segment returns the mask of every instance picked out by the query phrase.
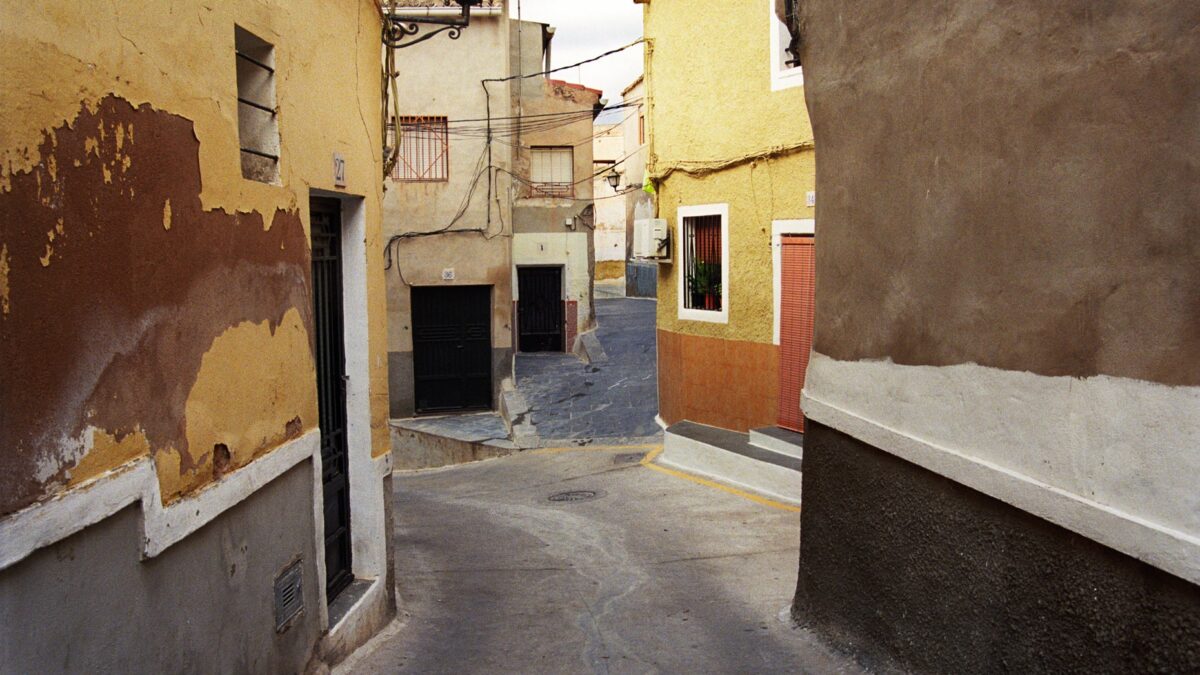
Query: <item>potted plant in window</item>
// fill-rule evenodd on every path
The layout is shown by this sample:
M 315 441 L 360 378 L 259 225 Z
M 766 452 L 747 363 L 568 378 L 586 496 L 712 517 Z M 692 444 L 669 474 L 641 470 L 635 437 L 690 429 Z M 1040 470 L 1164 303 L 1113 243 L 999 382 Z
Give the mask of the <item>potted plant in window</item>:
M 692 266 L 691 274 L 687 280 L 692 299 L 692 308 L 711 310 L 720 310 L 721 282 L 721 265 L 718 263 L 695 261 Z

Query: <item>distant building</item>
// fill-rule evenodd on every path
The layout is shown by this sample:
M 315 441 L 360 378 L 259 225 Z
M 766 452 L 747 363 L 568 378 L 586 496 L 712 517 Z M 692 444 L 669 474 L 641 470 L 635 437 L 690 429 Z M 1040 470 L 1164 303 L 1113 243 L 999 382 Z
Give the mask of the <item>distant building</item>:
M 396 51 L 398 100 L 392 130 L 399 158 L 387 184 L 382 227 L 391 265 L 387 272 L 390 417 L 496 409 L 504 381 L 512 379 L 514 351 L 572 350 L 578 334 L 592 326 L 593 204 L 592 123 L 599 108 L 600 91 L 539 75 L 549 64 L 553 29 L 545 24 L 509 19 L 506 3 L 494 0 L 472 10 L 471 26 L 456 40 L 434 39 Z M 394 10 L 399 17 L 458 9 L 429 8 L 427 0 L 405 0 Z M 396 459 L 402 467 L 423 461 L 400 451 Z
M 799 584 L 793 617 L 868 660 L 915 672 L 1200 672 L 1200 189 L 1200 5 L 1191 0 L 1092 3 L 917 2 L 806 0 L 797 3 L 808 106 L 817 135 L 818 241 L 815 340 L 804 389 L 805 433 Z M 803 129 L 804 102 L 796 101 L 791 123 Z
M 594 234 L 596 257 L 595 280 L 620 279 L 624 285 L 626 250 L 626 224 L 622 182 L 626 171 L 623 160 L 625 145 L 623 135 L 623 125 L 619 123 L 596 125 L 593 143 L 593 163 L 594 169 L 593 192 L 596 208 L 596 228 Z M 618 182 L 615 188 L 609 182 L 613 175 Z M 623 116 L 637 113 L 633 112 L 622 112 Z
M 127 2 L 101 6 L 49 0 L 34 4 L 6 0 L 0 10 L 0 95 L 6 115 L 0 140 L 0 666 L 3 672 L 300 672 L 339 660 L 389 621 L 395 610 L 391 567 L 391 456 L 386 424 L 385 320 L 380 231 L 383 147 L 379 69 L 381 17 L 373 0 Z
M 787 66 L 786 42 L 780 42 L 773 0 L 722 6 L 719 21 L 704 20 L 710 9 L 677 0 L 644 3 L 644 28 L 648 46 L 643 100 L 647 110 L 646 175 L 654 200 L 634 203 L 634 221 L 661 218 L 669 234 L 669 247 L 658 262 L 657 312 L 660 416 L 667 429 L 663 460 L 700 472 L 717 469 L 704 458 L 716 450 L 736 454 L 754 430 L 788 439 L 779 458 L 769 454 L 731 458 L 740 461 L 770 456 L 786 466 L 782 484 L 751 485 L 788 501 L 799 500 L 799 437 L 803 427 L 800 397 L 811 340 L 814 248 L 815 156 L 812 133 L 804 107 L 803 73 L 798 66 Z M 703 442 L 693 438 L 696 424 L 719 428 L 723 433 L 707 433 Z M 638 82 L 626 96 L 637 97 Z
M 628 297 L 655 297 L 657 293 L 658 264 L 653 261 L 639 260 L 633 255 L 633 237 L 635 220 L 654 218 L 653 197 L 642 189 L 645 185 L 649 123 L 644 95 L 645 88 L 643 76 L 639 76 L 621 92 L 623 104 L 634 106 L 633 113 L 625 115 L 622 122 L 624 145 L 622 172 L 622 188 L 625 193 L 624 205 L 626 230 L 625 257 L 626 293 Z

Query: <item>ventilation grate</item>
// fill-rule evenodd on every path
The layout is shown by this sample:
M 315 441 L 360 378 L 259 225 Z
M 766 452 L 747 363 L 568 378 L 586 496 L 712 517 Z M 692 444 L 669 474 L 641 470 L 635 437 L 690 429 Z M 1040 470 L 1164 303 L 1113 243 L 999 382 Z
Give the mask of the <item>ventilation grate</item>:
M 275 627 L 277 632 L 283 632 L 289 627 L 291 622 L 304 608 L 303 593 L 303 569 L 301 565 L 302 560 L 298 559 L 286 567 L 276 578 L 274 584 L 275 620 Z

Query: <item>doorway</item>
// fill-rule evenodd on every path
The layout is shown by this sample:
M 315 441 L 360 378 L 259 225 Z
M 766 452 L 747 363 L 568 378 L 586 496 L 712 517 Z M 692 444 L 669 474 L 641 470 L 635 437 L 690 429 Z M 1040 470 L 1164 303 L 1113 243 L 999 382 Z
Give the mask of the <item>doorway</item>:
M 335 199 L 315 197 L 310 199 L 312 267 L 312 285 L 314 304 L 315 357 L 317 372 L 318 407 L 322 469 L 326 598 L 330 602 L 353 581 L 351 536 L 346 374 L 346 354 L 344 336 L 341 224 L 341 202 Z
M 425 413 L 491 409 L 492 400 L 491 286 L 440 286 L 436 287 L 413 287 L 411 291 L 415 408 L 418 413 Z
M 781 271 L 779 393 L 778 426 L 803 433 L 804 417 L 799 406 L 812 343 L 815 297 L 815 250 L 813 236 L 782 236 L 780 264 Z
M 564 315 L 561 267 L 518 267 L 518 347 L 521 352 L 563 351 Z

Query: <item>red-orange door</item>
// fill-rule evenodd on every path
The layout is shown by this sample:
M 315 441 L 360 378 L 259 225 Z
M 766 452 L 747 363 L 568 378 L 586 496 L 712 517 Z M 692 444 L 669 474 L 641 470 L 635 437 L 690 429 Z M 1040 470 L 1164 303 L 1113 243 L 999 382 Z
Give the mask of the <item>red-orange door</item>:
M 800 398 L 812 343 L 814 312 L 814 294 L 815 272 L 814 240 L 812 236 L 783 236 L 781 250 L 780 378 L 778 426 L 803 432 L 804 418 L 800 408 Z

